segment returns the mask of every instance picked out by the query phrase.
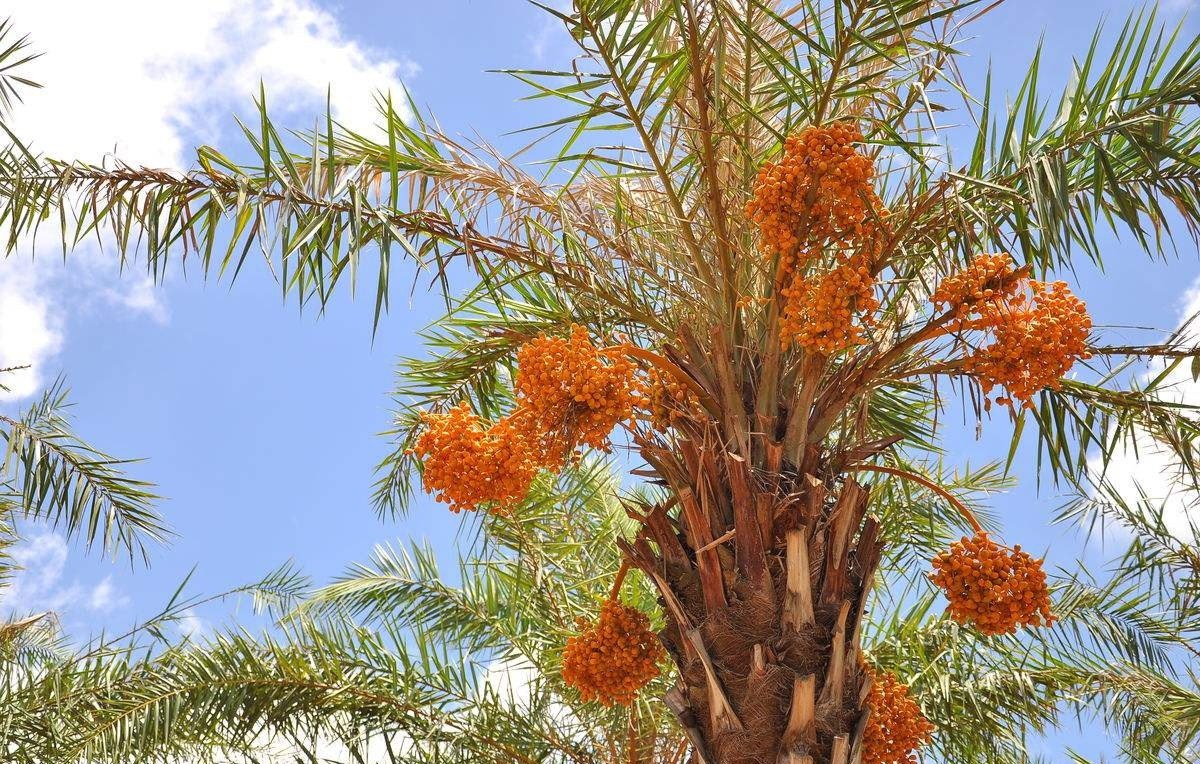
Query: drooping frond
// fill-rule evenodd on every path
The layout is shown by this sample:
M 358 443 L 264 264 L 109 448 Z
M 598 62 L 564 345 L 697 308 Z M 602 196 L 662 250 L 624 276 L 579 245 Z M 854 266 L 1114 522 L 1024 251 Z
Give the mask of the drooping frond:
M 1013 638 L 986 638 L 932 613 L 933 597 L 921 597 L 875 625 L 871 659 L 895 671 L 912 686 L 926 714 L 940 727 L 934 744 L 939 760 L 950 762 L 997 762 L 1030 760 L 1029 739 L 1084 719 L 1104 724 L 1129 761 L 1143 763 L 1186 758 L 1200 740 L 1200 731 L 1188 702 L 1198 697 L 1195 677 L 1177 677 L 1173 668 L 1180 659 L 1166 657 L 1188 645 L 1139 592 L 1065 581 L 1056 586 L 1056 608 L 1066 625 Z
M 127 476 L 121 471 L 129 462 L 111 457 L 85 442 L 72 432 L 66 417 L 67 392 L 59 382 L 47 391 L 17 419 L 0 416 L 0 435 L 7 445 L 0 469 L 0 492 L 15 511 L 29 518 L 42 520 L 61 530 L 70 538 L 79 538 L 89 546 L 99 545 L 106 551 L 146 556 L 148 542 L 160 542 L 169 532 L 153 508 L 154 495 L 150 484 Z
M 936 206 L 918 205 L 925 219 L 913 221 L 912 237 L 925 237 L 936 230 L 930 243 L 949 244 L 965 255 L 982 250 L 1018 252 L 1040 270 L 1068 267 L 1076 251 L 1098 262 L 1103 260 L 1096 234 L 1103 228 L 1131 235 L 1148 254 L 1157 258 L 1174 240 L 1170 222 L 1177 214 L 1188 232 L 1196 234 L 1195 221 L 1200 218 L 1200 187 L 1197 182 L 1200 123 L 1194 108 L 1195 95 L 1200 88 L 1200 43 L 1184 35 L 1182 23 L 1171 29 L 1160 26 L 1153 11 L 1132 14 L 1107 50 L 1099 30 L 1058 99 L 1047 99 L 1039 89 L 1040 57 L 1035 57 L 1012 104 L 1002 114 L 986 90 L 980 107 L 978 130 L 968 164 L 951 168 L 926 194 Z

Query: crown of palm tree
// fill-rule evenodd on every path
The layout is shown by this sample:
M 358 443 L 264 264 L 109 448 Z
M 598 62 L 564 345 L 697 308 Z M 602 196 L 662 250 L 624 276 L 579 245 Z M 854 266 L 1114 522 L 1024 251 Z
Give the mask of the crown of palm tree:
M 120 650 L 55 668 L 80 685 L 73 695 L 32 681 L 54 723 L 26 733 L 65 760 L 236 753 L 280 739 L 305 749 L 337 738 L 356 756 L 412 760 L 767 760 L 848 762 L 861 754 L 865 681 L 853 658 L 863 639 L 874 663 L 903 677 L 938 731 L 932 747 L 944 761 L 1024 761 L 1024 740 L 1071 710 L 1100 715 L 1119 735 L 1131 762 L 1192 756 L 1200 725 L 1191 665 L 1198 584 L 1195 549 L 1169 534 L 1151 502 L 1121 495 L 1087 456 L 1106 462 L 1128 443 L 1147 437 L 1172 456 L 1184 481 L 1196 485 L 1196 408 L 1160 395 L 1170 372 L 1197 353 L 1180 334 L 1157 346 L 1117 346 L 1091 335 L 1083 378 L 1059 379 L 1013 410 L 1013 450 L 1026 431 L 1038 438 L 1040 470 L 1080 495 L 1064 518 L 1111 517 L 1138 530 L 1113 578 L 1100 586 L 1069 575 L 1054 582 L 1055 628 L 990 639 L 935 612 L 936 597 L 912 561 L 928 559 L 966 523 L 986 525 L 977 497 L 1004 484 L 1001 465 L 951 474 L 940 461 L 936 377 L 954 380 L 968 405 L 985 408 L 988 395 L 930 296 L 982 252 L 1005 252 L 1039 279 L 1101 257 L 1099 232 L 1127 233 L 1153 258 L 1199 221 L 1200 43 L 1138 14 L 1103 49 L 1099 34 L 1056 99 L 1038 90 L 1038 59 L 1003 114 L 961 80 L 953 63 L 965 29 L 999 3 L 886 0 L 780 3 L 751 0 L 578 0 L 569 13 L 552 9 L 580 46 L 573 70 L 509 72 L 564 107 L 563 118 L 530 129 L 561 140 L 535 173 L 516 158 L 450 138 L 421 118 L 408 125 L 389 97 L 380 98 L 381 134 L 357 134 L 331 120 L 310 134 L 282 135 L 259 98 L 260 124 L 245 126 L 249 164 L 204 146 L 187 174 L 34 157 L 16 139 L 0 158 L 0 210 L 11 250 L 47 219 L 59 222 L 65 249 L 97 233 L 161 278 L 175 259 L 197 259 L 205 272 L 234 279 L 254 253 L 272 266 L 286 295 L 324 306 L 339 287 L 373 275 L 377 324 L 388 308 L 394 254 L 442 286 L 449 312 L 423 334 L 430 355 L 402 362 L 394 453 L 382 464 L 375 499 L 381 513 L 400 512 L 412 493 L 423 413 L 465 404 L 487 421 L 513 411 L 518 351 L 536 337 L 566 335 L 575 324 L 687 387 L 698 403 L 662 433 L 631 432 L 645 487 L 621 491 L 605 465 L 587 461 L 539 479 L 512 517 L 484 517 L 480 556 L 465 563 L 459 588 L 442 584 L 427 553 L 378 552 L 375 560 L 286 610 L 277 636 L 225 633 L 211 644 L 174 646 L 142 662 Z M 779 257 L 761 257 L 758 228 L 745 212 L 761 167 L 805 128 L 852 123 L 863 137 L 855 152 L 873 162 L 888 234 L 869 270 L 877 307 L 858 344 L 819 352 L 779 342 L 785 300 Z M 578 617 L 593 614 L 623 562 L 640 570 L 625 597 L 658 616 L 677 671 L 658 686 L 667 699 L 609 711 L 582 702 L 559 676 L 560 652 Z M 537 680 L 519 701 L 498 697 L 485 666 L 531 666 Z M 936 116 L 952 107 L 974 126 L 967 159 L 958 161 Z M 737 603 L 767 591 L 787 592 L 749 619 L 743 646 Z M 1132 360 L 1159 356 L 1165 371 L 1142 386 L 1128 383 Z M 285 571 L 261 588 L 296 595 L 297 581 Z M 812 638 L 815 670 L 796 657 L 798 640 Z M 0 92 L 8 104 L 21 81 L 5 73 Z M 821 251 L 806 279 L 830 267 L 835 255 Z M 146 497 L 126 507 L 136 528 Z

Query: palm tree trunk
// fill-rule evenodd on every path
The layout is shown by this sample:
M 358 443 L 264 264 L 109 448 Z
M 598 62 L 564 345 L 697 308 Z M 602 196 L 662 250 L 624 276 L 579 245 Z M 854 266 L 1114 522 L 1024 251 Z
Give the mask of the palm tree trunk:
M 643 523 L 643 533 L 624 549 L 632 562 L 648 573 L 657 585 L 669 623 L 661 635 L 679 670 L 680 683 L 665 698 L 691 740 L 696 761 L 711 764 L 849 764 L 860 761 L 865 718 L 866 680 L 860 668 L 860 633 L 865 601 L 880 554 L 877 521 L 866 515 L 869 491 L 850 478 L 822 480 L 807 472 L 783 469 L 780 447 L 767 443 L 761 469 L 751 470 L 748 461 L 721 448 L 717 437 L 676 441 L 668 454 L 661 444 L 641 443 L 643 453 L 671 488 L 675 499 L 660 505 L 629 510 Z

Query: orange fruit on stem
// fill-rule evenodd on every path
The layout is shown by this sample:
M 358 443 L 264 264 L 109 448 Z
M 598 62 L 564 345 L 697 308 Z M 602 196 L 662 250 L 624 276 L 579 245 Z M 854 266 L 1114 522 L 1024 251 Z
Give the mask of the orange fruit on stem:
M 1013 634 L 1020 626 L 1049 626 L 1056 620 L 1051 611 L 1051 601 L 1042 563 L 1016 546 L 1010 549 L 991 540 L 986 533 L 978 533 L 972 538 L 964 537 L 934 559 L 931 579 L 943 592 L 949 603 L 947 612 L 955 622 L 971 625 L 985 635 Z
M 640 611 L 610 598 L 603 606 L 596 622 L 581 620 L 578 624 L 581 633 L 568 639 L 563 656 L 563 677 L 567 684 L 577 689 L 584 701 L 595 700 L 605 705 L 632 703 L 638 691 L 659 675 L 658 663 L 666 655 L 657 636 L 649 630 L 649 618 Z
M 864 661 L 863 670 L 872 681 L 867 700 L 867 706 L 870 710 L 863 739 L 863 763 L 868 764 L 915 764 L 917 749 L 929 741 L 935 728 L 922 713 L 919 706 L 909 695 L 909 688 L 892 673 L 878 670 Z

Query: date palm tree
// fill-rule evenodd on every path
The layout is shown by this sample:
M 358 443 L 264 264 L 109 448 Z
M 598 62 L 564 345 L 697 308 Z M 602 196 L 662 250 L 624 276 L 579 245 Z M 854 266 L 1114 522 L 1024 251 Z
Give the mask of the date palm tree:
M 999 3 L 916 0 L 672 0 L 577 0 L 568 12 L 550 8 L 579 46 L 571 70 L 510 72 L 565 109 L 561 118 L 535 128 L 560 145 L 536 171 L 483 145 L 466 145 L 381 99 L 382 137 L 351 132 L 329 120 L 312 133 L 289 138 L 266 116 L 245 130 L 252 162 L 203 146 L 187 174 L 33 156 L 16 142 L 0 160 L 0 197 L 11 250 L 44 221 L 55 221 L 67 249 L 98 233 L 160 277 L 177 258 L 232 277 L 258 252 L 297 302 L 322 304 L 372 271 L 377 322 L 385 319 L 397 255 L 441 284 L 452 310 L 426 334 L 432 357 L 407 364 L 394 455 L 383 464 L 376 497 L 382 511 L 398 511 L 410 497 L 414 473 L 439 490 L 422 438 L 456 407 L 479 432 L 539 402 L 522 386 L 519 357 L 543 339 L 581 333 L 605 370 L 632 363 L 651 389 L 653 416 L 625 421 L 630 475 L 645 485 L 619 493 L 631 527 L 611 540 L 601 573 L 654 591 L 673 683 L 662 694 L 694 761 L 847 764 L 877 757 L 870 738 L 884 714 L 868 702 L 877 670 L 895 671 L 940 729 L 934 743 L 947 760 L 1011 760 L 1029 728 L 1047 725 L 1064 702 L 1097 709 L 1124 731 L 1128 757 L 1188 756 L 1196 734 L 1193 688 L 1173 677 L 1166 652 L 1187 651 L 1195 610 L 1195 552 L 1168 534 L 1147 503 L 1120 494 L 1089 454 L 1103 466 L 1130 443 L 1153 443 L 1172 457 L 1186 486 L 1196 485 L 1196 408 L 1161 393 L 1177 367 L 1198 355 L 1182 335 L 1153 346 L 1112 345 L 1052 275 L 1101 258 L 1100 232 L 1125 233 L 1153 259 L 1199 223 L 1200 43 L 1159 25 L 1153 13 L 1132 17 L 1106 48 L 1098 36 L 1056 98 L 1039 89 L 1038 60 L 1005 110 L 956 74 L 957 46 L 972 23 Z M 988 521 L 969 489 L 995 486 L 994 470 L 956 479 L 943 465 L 938 413 L 954 404 L 1039 442 L 1040 470 L 1081 497 L 1068 514 L 1111 517 L 1141 532 L 1113 586 L 1057 585 L 1054 628 L 990 637 L 981 613 L 946 619 L 931 613 L 936 598 L 912 563 L 948 541 L 955 526 L 982 533 Z M 268 692 L 233 705 L 247 718 L 368 724 L 375 718 L 346 691 L 336 703 L 295 695 L 292 705 Z M 541 618 L 536 664 L 549 673 L 570 625 Z M 566 403 L 552 437 L 574 450 L 591 403 Z M 953 109 L 973 125 L 964 160 L 936 116 Z M 491 505 L 516 517 L 486 521 L 489 532 L 521 521 L 529 499 Z M 163 738 L 168 706 L 133 704 L 165 714 L 145 717 L 144 741 Z M 1162 361 L 1162 372 L 1145 383 L 1129 373 L 1130 362 L 1148 355 Z M 164 664 L 184 676 L 220 648 Z M 266 672 L 289 653 L 258 646 Z M 476 739 L 473 756 L 512 755 Z M 622 718 L 637 727 L 641 699 Z M 373 606 L 404 608 L 403 599 L 378 599 Z

